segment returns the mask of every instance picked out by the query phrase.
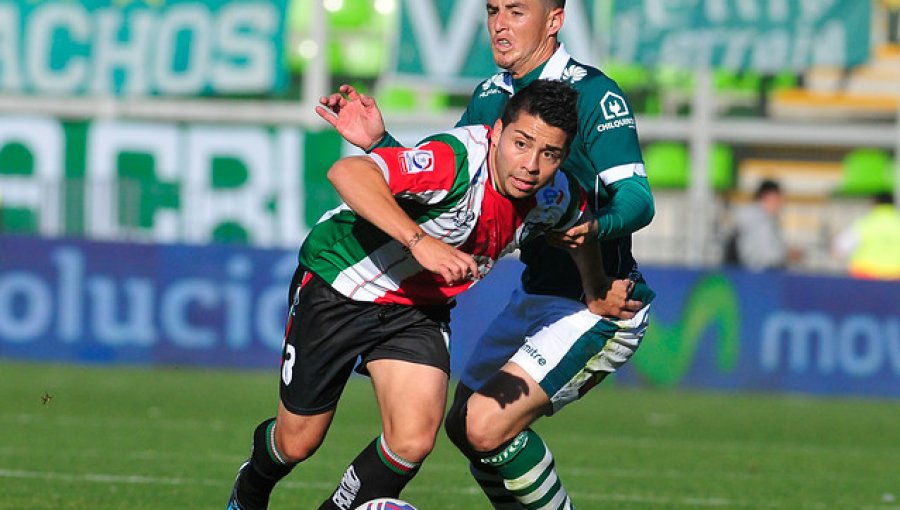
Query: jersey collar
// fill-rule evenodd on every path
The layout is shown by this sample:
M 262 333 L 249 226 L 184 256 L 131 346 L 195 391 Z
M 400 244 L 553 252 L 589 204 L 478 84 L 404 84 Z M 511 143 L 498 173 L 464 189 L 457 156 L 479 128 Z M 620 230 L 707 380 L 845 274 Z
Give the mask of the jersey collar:
M 515 89 L 520 89 L 537 79 L 560 80 L 571 57 L 561 42 L 553 55 L 538 68 L 527 74 L 521 80 L 514 80 L 508 71 L 501 72 L 501 79 L 496 84 L 500 88 L 512 96 Z M 539 75 L 535 72 L 539 70 Z
M 565 49 L 563 44 L 561 43 L 556 51 L 546 63 L 540 76 L 539 79 L 546 79 L 559 80 L 561 79 L 571 57 Z

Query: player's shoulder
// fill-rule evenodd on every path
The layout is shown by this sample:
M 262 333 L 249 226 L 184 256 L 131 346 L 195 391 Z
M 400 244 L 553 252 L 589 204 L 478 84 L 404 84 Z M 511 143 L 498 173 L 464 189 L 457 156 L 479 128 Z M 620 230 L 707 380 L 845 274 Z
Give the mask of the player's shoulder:
M 480 82 L 473 91 L 471 101 L 482 101 L 494 98 L 501 98 L 505 95 L 510 95 L 512 91 L 512 83 L 510 75 L 506 72 L 500 71 Z
M 635 124 L 634 113 L 624 93 L 613 79 L 595 67 L 585 65 L 571 59 L 562 75 L 569 76 L 570 82 L 579 93 L 578 103 L 579 115 L 583 129 L 589 126 L 597 126 L 590 132 L 599 133 L 621 127 L 627 127 L 634 128 Z
M 582 100 L 593 102 L 601 100 L 603 97 L 612 94 L 619 96 L 624 100 L 624 95 L 615 80 L 610 77 L 599 69 L 593 66 L 587 65 L 571 59 L 568 63 L 561 76 L 561 80 L 569 83 L 579 92 L 579 96 Z
M 421 146 L 430 143 L 438 143 L 450 145 L 455 152 L 464 151 L 468 148 L 474 146 L 482 146 L 487 143 L 490 135 L 490 130 L 488 126 L 481 124 L 474 124 L 457 127 L 437 133 L 431 135 L 421 140 L 418 145 Z
M 490 129 L 485 125 L 476 124 L 457 127 L 431 135 L 420 141 L 417 147 L 423 150 L 436 150 L 441 153 L 452 154 L 457 159 L 464 158 L 470 160 L 480 160 L 487 157 L 487 150 L 489 143 Z

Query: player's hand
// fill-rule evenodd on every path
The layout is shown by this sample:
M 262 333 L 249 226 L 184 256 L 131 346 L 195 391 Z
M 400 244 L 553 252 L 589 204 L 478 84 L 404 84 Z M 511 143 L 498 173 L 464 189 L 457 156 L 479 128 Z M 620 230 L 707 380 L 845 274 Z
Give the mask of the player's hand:
M 334 127 L 347 141 L 363 150 L 369 149 L 385 136 L 385 125 L 380 111 L 374 99 L 358 92 L 352 86 L 346 84 L 339 86 L 339 92 L 326 96 L 322 96 L 319 100 L 320 105 L 315 108 L 316 113 Z
M 634 287 L 634 281 L 627 279 L 612 280 L 609 290 L 608 288 L 603 295 L 587 300 L 587 304 L 588 308 L 592 313 L 606 317 L 622 319 L 631 319 L 644 306 L 641 301 L 630 299 L 630 295 Z
M 470 279 L 476 279 L 480 277 L 477 264 L 473 257 L 433 237 L 426 235 L 409 249 L 412 256 L 427 270 L 440 275 L 447 282 L 451 284 L 457 284 Z
M 553 232 L 549 231 L 545 234 L 549 243 L 554 246 L 565 249 L 576 249 L 581 247 L 588 242 L 596 240 L 598 229 L 597 221 L 595 219 L 575 225 L 564 232 Z

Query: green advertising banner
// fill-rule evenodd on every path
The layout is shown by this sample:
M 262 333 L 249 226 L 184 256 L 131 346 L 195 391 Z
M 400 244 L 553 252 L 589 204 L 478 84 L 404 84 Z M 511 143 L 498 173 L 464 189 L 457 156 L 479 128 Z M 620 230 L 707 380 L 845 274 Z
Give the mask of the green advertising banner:
M 869 56 L 872 0 L 619 0 L 614 3 L 611 44 L 611 58 L 618 61 L 689 68 L 711 67 L 775 73 L 784 70 L 800 71 L 815 65 L 850 67 L 864 62 Z
M 608 59 L 622 63 L 639 63 L 649 66 L 664 65 L 683 68 L 711 67 L 766 72 L 789 70 L 801 71 L 813 65 L 850 66 L 864 62 L 869 55 L 872 1 L 805 0 L 570 0 L 566 2 L 566 16 L 561 38 L 575 59 L 597 65 Z M 468 86 L 497 72 L 492 60 L 483 0 L 401 0 L 400 29 L 397 35 L 395 72 L 406 78 L 415 78 L 448 86 Z
M 283 63 L 285 14 L 288 0 L 84 0 L 78 2 L 62 0 L 13 0 L 0 2 L 0 89 L 7 93 L 109 96 L 191 96 L 213 94 L 267 94 L 287 87 Z
M 83 236 L 88 238 L 192 243 L 231 242 L 261 246 L 295 247 L 324 212 L 338 205 L 339 199 L 326 177 L 327 169 L 347 150 L 336 131 L 305 131 L 295 127 L 111 121 L 60 121 L 50 117 L 0 117 L 0 232 L 35 233 L 51 236 Z

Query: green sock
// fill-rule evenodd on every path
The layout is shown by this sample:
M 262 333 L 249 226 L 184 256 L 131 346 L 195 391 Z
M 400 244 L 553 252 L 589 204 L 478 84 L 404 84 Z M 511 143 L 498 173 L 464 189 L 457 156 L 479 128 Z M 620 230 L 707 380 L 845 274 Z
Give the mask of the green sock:
M 505 487 L 526 510 L 570 510 L 574 508 L 556 472 L 553 457 L 543 440 L 532 429 L 526 429 L 514 438 L 505 448 L 495 455 L 481 460 L 484 464 L 495 469 L 502 479 Z
M 495 510 L 520 510 L 523 508 L 518 502 L 513 494 L 504 485 L 503 480 L 494 468 L 486 464 L 473 461 L 470 465 L 470 472 Z

